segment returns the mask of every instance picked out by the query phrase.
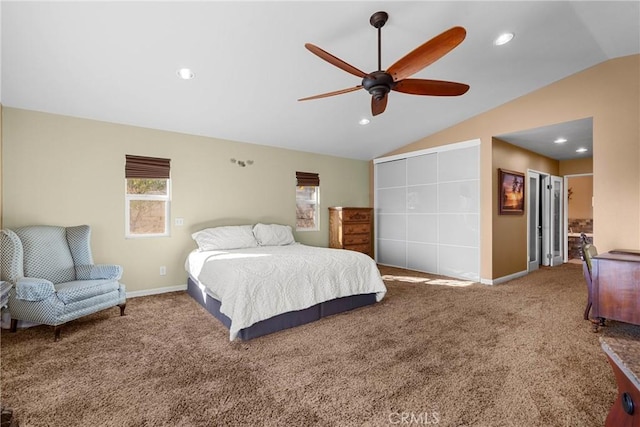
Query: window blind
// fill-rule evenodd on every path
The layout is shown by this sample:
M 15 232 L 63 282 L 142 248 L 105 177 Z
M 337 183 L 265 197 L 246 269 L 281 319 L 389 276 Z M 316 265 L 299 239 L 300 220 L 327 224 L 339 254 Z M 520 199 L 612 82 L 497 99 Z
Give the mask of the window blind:
M 302 172 L 296 171 L 297 186 L 320 186 L 319 174 L 315 173 Z
M 170 159 L 159 158 L 140 156 L 126 155 L 125 176 L 127 179 L 132 178 L 163 179 L 170 179 Z

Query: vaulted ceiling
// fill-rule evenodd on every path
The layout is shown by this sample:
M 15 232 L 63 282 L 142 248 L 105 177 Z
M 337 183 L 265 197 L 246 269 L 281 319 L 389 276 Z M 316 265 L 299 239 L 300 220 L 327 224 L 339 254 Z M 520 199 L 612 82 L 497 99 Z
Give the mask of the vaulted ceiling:
M 290 2 L 203 1 L 81 2 L 22 2 L 4 1 L 0 4 L 2 45 L 1 103 L 6 106 L 358 159 L 371 159 L 469 118 L 603 61 L 640 52 L 640 3 L 636 1 L 532 1 L 366 2 L 308 1 Z M 382 29 L 382 66 L 383 70 L 421 44 L 455 25 L 466 28 L 467 38 L 447 55 L 415 74 L 415 78 L 446 80 L 470 84 L 470 91 L 459 97 L 429 97 L 390 92 L 386 112 L 372 118 L 370 96 L 365 90 L 299 103 L 299 98 L 360 85 L 360 79 L 320 59 L 303 47 L 310 42 L 365 72 L 377 71 L 377 30 L 368 23 L 371 15 L 380 9 L 389 13 L 389 20 Z M 504 31 L 514 32 L 515 38 L 504 46 L 494 46 L 493 40 Z M 192 69 L 196 78 L 182 81 L 175 73 L 183 66 Z M 371 120 L 366 126 L 357 123 L 364 118 Z

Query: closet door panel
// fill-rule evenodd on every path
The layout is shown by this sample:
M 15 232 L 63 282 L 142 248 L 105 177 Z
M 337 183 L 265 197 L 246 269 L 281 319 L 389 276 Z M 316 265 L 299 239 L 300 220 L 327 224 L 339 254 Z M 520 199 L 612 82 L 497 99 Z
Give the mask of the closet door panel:
M 479 181 L 475 180 L 473 181 L 462 181 L 442 183 L 438 185 L 438 211 L 444 213 L 479 213 Z
M 396 213 L 406 213 L 406 187 L 401 187 L 399 188 L 395 188 L 379 189 L 377 192 L 377 210 L 379 214 Z
M 407 240 L 413 242 L 438 244 L 438 214 L 420 214 L 418 215 L 409 215 L 407 219 Z
M 472 247 L 479 247 L 479 214 L 441 214 L 438 216 L 439 230 L 439 238 L 438 243 L 446 245 L 452 245 Z
M 384 240 L 377 240 L 377 262 L 381 264 L 386 265 L 402 267 L 406 267 L 406 241 Z
M 439 274 L 452 277 L 461 278 L 474 281 L 479 281 L 479 248 L 469 248 L 454 246 L 439 245 L 438 258 L 439 265 L 438 268 Z
M 407 268 L 414 270 L 426 272 L 432 272 L 437 271 L 438 265 L 438 246 L 434 244 L 412 243 L 408 243 L 407 248 Z
M 376 166 L 376 172 L 377 188 L 403 187 L 406 186 L 406 159 L 392 161 L 381 163 Z
M 377 222 L 377 238 L 381 239 L 402 240 L 407 240 L 407 219 L 406 215 L 379 214 Z
M 438 200 L 438 185 L 421 185 L 419 186 L 413 186 L 407 187 L 406 204 L 408 213 L 433 213 L 437 212 Z
M 438 153 L 438 182 L 449 181 L 470 180 L 479 178 L 479 146 L 463 148 L 445 151 Z
M 432 184 L 437 183 L 437 153 L 423 155 L 407 158 L 407 185 Z

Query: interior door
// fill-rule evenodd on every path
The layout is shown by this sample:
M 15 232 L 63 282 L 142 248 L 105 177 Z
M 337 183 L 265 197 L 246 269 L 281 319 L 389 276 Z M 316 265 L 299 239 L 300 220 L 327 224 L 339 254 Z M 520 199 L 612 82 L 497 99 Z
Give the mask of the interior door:
M 546 266 L 551 266 L 551 249 L 552 251 L 551 232 L 552 227 L 551 220 L 551 203 L 551 176 L 541 174 L 540 177 L 541 183 L 540 187 L 541 207 L 541 220 L 542 224 L 541 231 L 541 265 Z
M 540 174 L 530 171 L 528 173 L 528 271 L 532 271 L 538 269 L 541 262 L 541 246 L 542 230 L 540 216 Z
M 563 181 L 562 177 L 540 174 L 539 177 L 541 183 L 539 192 L 541 200 L 541 220 L 542 224 L 541 231 L 541 253 L 540 264 L 544 266 L 551 266 L 562 265 L 564 258 L 565 235 L 564 228 L 564 204 Z
M 564 258 L 564 244 L 565 240 L 564 231 L 564 217 L 563 219 L 564 207 L 563 178 L 551 175 L 550 180 L 550 215 L 550 242 L 551 266 L 562 265 Z

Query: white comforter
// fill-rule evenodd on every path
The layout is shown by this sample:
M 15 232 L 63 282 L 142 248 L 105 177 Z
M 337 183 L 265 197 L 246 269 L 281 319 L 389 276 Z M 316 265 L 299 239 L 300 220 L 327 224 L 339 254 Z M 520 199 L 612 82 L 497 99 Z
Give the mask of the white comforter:
M 376 293 L 377 302 L 385 296 L 386 289 L 375 262 L 366 255 L 353 251 L 313 247 L 297 243 L 285 246 L 274 246 L 218 251 L 193 251 L 187 259 L 185 267 L 189 273 L 208 289 L 209 293 L 221 302 L 221 312 L 231 319 L 230 340 L 234 340 L 240 330 L 260 321 L 285 312 L 300 310 L 332 299 L 359 294 Z

